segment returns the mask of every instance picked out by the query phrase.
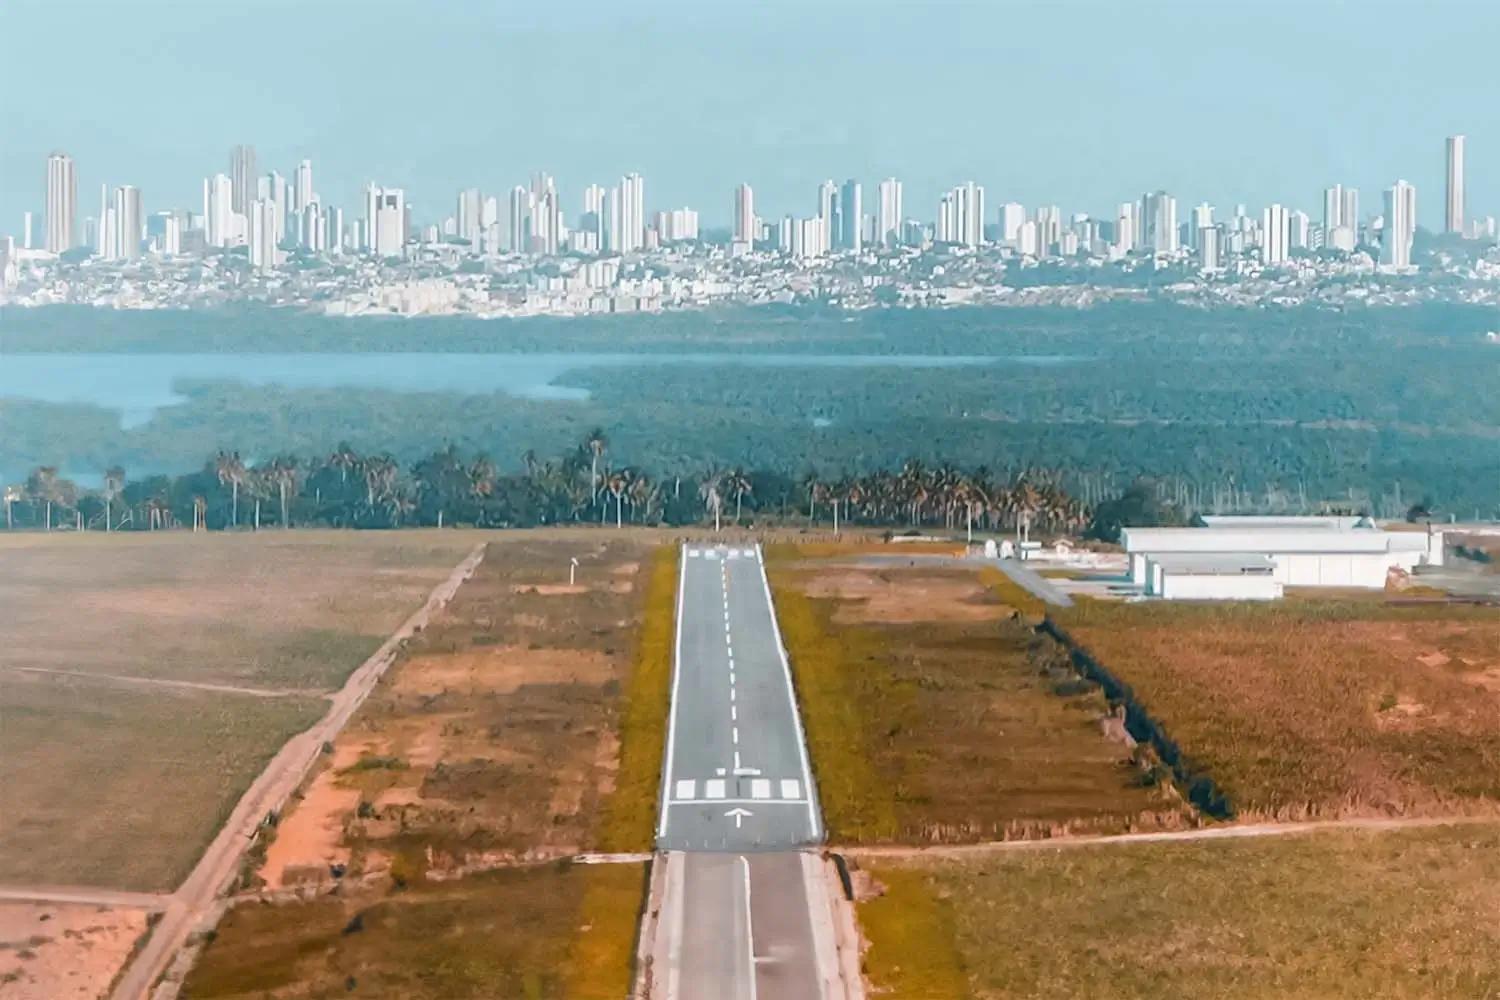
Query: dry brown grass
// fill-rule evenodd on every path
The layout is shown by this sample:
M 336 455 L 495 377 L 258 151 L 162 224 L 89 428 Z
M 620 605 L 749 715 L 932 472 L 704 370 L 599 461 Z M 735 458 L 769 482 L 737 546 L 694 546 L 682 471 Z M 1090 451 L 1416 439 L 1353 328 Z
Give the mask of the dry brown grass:
M 888 892 L 859 908 L 872 942 L 864 963 L 876 988 L 904 1000 L 1107 997 L 1128 1000 L 1169 997 L 1326 998 L 1401 1000 L 1488 997 L 1500 993 L 1500 922 L 1500 827 L 1483 824 L 1394 832 L 1340 832 L 1285 838 L 1038 850 L 959 861 L 881 861 L 869 870 Z M 910 935 L 898 916 L 910 911 L 919 917 Z
M 1290 599 L 1274 605 L 1083 604 L 1055 615 L 1075 639 L 1134 692 L 1135 699 L 1181 748 L 1193 768 L 1211 777 L 1239 816 L 1289 818 L 1369 813 L 1415 815 L 1492 808 L 1500 799 L 1500 614 L 1486 608 L 1423 604 L 1399 606 L 1375 602 Z
M 360 533 L 315 531 L 234 535 L 181 533 L 0 536 L 0 650 L 0 879 L 170 890 L 187 871 L 244 789 L 287 738 L 311 724 L 328 707 L 320 697 L 269 698 L 90 678 L 90 674 L 317 691 L 337 685 L 404 620 L 475 543 L 471 532 Z M 24 668 L 64 670 L 70 674 L 31 673 Z
M 343 996 L 445 1000 L 505 998 L 519 1000 L 619 1000 L 629 993 L 636 917 L 644 883 L 643 865 L 582 866 L 561 864 L 494 871 L 451 882 L 419 885 L 395 892 L 388 886 L 366 888 L 289 904 L 244 903 L 229 912 L 186 983 L 184 998 L 310 1000 Z
M 20 674 L 0 681 L 0 882 L 74 884 L 141 890 L 171 890 L 186 875 L 248 784 L 288 738 L 312 724 L 327 708 L 326 701 L 302 698 L 267 699 L 193 691 L 106 686 L 82 679 Z
M 665 714 L 676 575 L 675 549 L 655 550 L 645 540 L 577 533 L 553 539 L 520 532 L 493 540 L 479 569 L 408 650 L 334 744 L 329 762 L 282 820 L 261 872 L 270 887 L 292 881 L 331 883 L 330 861 L 349 865 L 336 901 L 270 906 L 246 902 L 233 910 L 191 981 L 190 996 L 339 996 L 352 975 L 355 995 L 433 997 L 497 996 L 619 999 L 628 991 L 645 878 L 641 865 L 589 867 L 531 862 L 599 847 L 644 849 L 649 846 Z M 576 585 L 565 582 L 571 557 L 581 561 Z M 359 912 L 367 915 L 357 935 L 342 931 Z
M 335 743 L 331 766 L 316 778 L 268 848 L 267 882 L 328 877 L 327 861 L 347 861 L 355 873 L 380 872 L 397 863 L 419 871 L 459 871 L 531 857 L 567 855 L 598 846 L 602 813 L 615 788 L 621 694 L 633 671 L 643 599 L 634 586 L 646 549 L 636 542 L 598 539 L 536 540 L 517 534 L 492 543 L 478 572 L 419 637 Z M 580 559 L 579 582 L 569 589 L 565 574 L 570 557 Z
M 481 536 L 472 532 L 267 532 L 255 534 L 158 533 L 0 536 L 5 572 L 0 577 L 0 643 L 6 668 L 33 667 L 266 687 L 333 689 L 417 607 Z
M 1185 813 L 1168 788 L 1149 785 L 1129 746 L 1105 739 L 1100 724 L 1108 709 L 1098 692 L 1081 683 L 972 570 L 925 568 L 854 570 L 843 564 L 820 567 L 802 552 L 769 561 L 778 616 L 791 658 L 830 838 L 837 842 L 950 843 L 1009 837 L 1177 825 Z

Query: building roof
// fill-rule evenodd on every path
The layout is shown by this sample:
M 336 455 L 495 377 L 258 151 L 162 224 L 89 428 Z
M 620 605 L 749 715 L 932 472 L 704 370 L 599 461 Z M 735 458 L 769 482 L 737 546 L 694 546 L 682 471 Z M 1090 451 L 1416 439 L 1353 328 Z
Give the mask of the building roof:
M 1190 553 L 1150 556 L 1150 561 L 1164 570 L 1167 574 L 1177 576 L 1210 576 L 1271 575 L 1274 570 L 1274 562 L 1266 556 L 1235 553 Z
M 1224 528 L 1125 528 L 1121 534 L 1121 540 L 1127 552 L 1144 554 L 1186 552 L 1283 554 L 1304 553 L 1383 553 L 1392 551 L 1392 534 L 1376 529 L 1297 528 L 1254 529 Z M 1402 542 L 1399 550 L 1408 550 Z
M 1307 516 L 1295 515 L 1204 515 L 1199 518 L 1205 527 L 1216 529 L 1236 528 L 1249 530 L 1322 529 L 1349 530 L 1359 528 L 1374 528 L 1374 523 L 1362 516 L 1324 515 Z

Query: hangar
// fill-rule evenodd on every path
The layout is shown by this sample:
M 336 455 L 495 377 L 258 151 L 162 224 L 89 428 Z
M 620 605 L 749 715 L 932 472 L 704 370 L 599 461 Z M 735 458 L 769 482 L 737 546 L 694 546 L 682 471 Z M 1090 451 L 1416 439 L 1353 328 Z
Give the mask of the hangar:
M 1176 556 L 1217 557 L 1221 569 L 1240 559 L 1247 569 L 1257 557 L 1271 563 L 1271 578 L 1281 586 L 1383 589 L 1392 568 L 1409 572 L 1421 565 L 1442 565 L 1444 540 L 1441 532 L 1387 531 L 1366 518 L 1338 517 L 1205 517 L 1201 526 L 1177 528 L 1125 528 L 1120 537 L 1130 559 L 1132 582 L 1149 594 L 1156 591 L 1150 564 Z M 1215 574 L 1227 592 L 1236 589 L 1226 582 L 1231 576 Z M 1201 581 L 1193 586 L 1211 592 L 1213 581 Z
M 1154 556 L 1147 558 L 1146 594 L 1169 600 L 1274 600 L 1283 596 L 1283 586 L 1275 577 L 1275 565 L 1268 557 L 1192 553 Z

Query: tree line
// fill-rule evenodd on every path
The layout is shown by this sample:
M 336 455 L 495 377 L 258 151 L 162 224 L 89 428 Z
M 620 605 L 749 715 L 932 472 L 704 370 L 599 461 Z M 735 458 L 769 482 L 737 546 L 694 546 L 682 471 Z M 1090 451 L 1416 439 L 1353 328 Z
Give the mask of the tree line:
M 466 455 L 451 444 L 405 467 L 388 453 L 361 454 L 345 443 L 317 458 L 287 454 L 251 462 L 237 452 L 220 451 L 195 472 L 131 479 L 120 465 L 104 470 L 100 488 L 83 488 L 51 466 L 37 466 L 23 483 L 3 490 L 6 529 L 119 531 L 264 529 L 303 526 L 373 529 L 431 526 L 507 528 L 590 523 L 625 525 L 747 524 L 767 521 L 842 524 L 977 531 L 1029 530 L 1076 533 L 1089 524 L 1090 509 L 1060 486 L 1060 475 L 1040 470 L 1000 477 L 983 467 L 967 470 L 909 460 L 898 469 L 835 477 L 738 468 L 708 469 L 698 476 L 655 476 L 640 467 L 615 463 L 605 431 L 596 428 L 565 453 L 546 460 L 527 450 L 518 472 L 504 472 L 485 454 Z

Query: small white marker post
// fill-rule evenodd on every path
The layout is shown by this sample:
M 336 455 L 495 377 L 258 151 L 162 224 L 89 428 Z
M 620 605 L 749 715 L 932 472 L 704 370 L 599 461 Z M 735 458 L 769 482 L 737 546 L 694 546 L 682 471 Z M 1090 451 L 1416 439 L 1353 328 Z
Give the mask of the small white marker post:
M 576 570 L 579 565 L 579 561 L 578 561 L 576 557 L 570 559 L 569 576 L 569 586 L 575 585 L 576 577 Z

